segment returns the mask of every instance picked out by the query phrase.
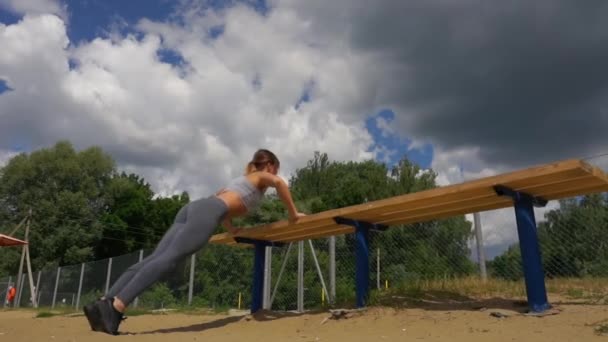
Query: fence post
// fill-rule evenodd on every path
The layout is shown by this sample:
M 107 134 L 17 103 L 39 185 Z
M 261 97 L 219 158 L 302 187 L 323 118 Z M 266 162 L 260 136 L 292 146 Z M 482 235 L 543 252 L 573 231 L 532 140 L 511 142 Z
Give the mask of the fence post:
M 190 271 L 189 283 L 188 298 L 188 305 L 191 305 L 193 296 L 194 275 L 195 271 L 195 267 L 196 253 L 191 254 Z
M 304 311 L 304 253 L 304 241 L 298 241 L 298 265 L 297 288 L 297 309 L 299 313 Z
M 60 276 L 61 267 L 58 267 L 57 270 L 56 280 L 53 295 L 52 304 L 51 308 L 55 309 L 56 298 L 58 287 Z
M 479 263 L 480 273 L 481 277 L 484 282 L 487 280 L 487 276 L 486 265 L 485 254 L 483 242 L 481 222 L 480 221 L 480 213 L 476 212 L 474 215 L 474 224 L 476 237 L 477 253 Z
M 39 287 L 41 275 L 42 271 L 40 270 L 39 269 L 36 283 L 36 287 L 37 301 L 38 306 L 40 306 L 40 302 L 41 294 L 40 287 Z
M 333 304 L 335 302 L 336 292 L 336 274 L 335 249 L 336 237 L 332 235 L 329 239 L 329 277 L 330 287 L 329 302 Z
M 322 287 L 322 296 L 325 295 L 329 296 L 321 270 L 312 241 L 308 239 L 308 241 L 310 248 L 313 261 L 317 270 L 318 274 Z
M 12 281 L 12 276 L 9 276 L 7 285 L 6 292 L 8 294 L 9 289 L 11 285 L 10 285 Z M 3 302 L 3 306 L 6 307 L 7 305 L 7 303 L 5 299 Z
M 137 297 L 134 299 L 133 306 L 135 309 L 138 305 L 138 301 L 139 297 Z M 141 249 L 139 255 L 139 261 L 140 263 L 143 259 L 143 249 Z
M 265 253 L 264 275 L 263 294 L 263 308 L 269 311 L 270 307 L 270 295 L 271 281 L 272 247 L 270 246 L 266 246 Z
M 378 248 L 377 251 L 377 273 L 377 288 L 379 291 L 381 287 L 380 282 L 380 248 Z
M 293 243 L 289 242 L 291 243 L 288 246 L 287 251 L 285 252 L 283 261 L 276 281 L 275 284 L 274 290 L 270 299 L 270 306 L 272 306 L 272 304 L 276 295 L 277 290 L 282 276 L 284 272 L 285 267 L 287 263 L 288 257 Z
M 78 308 L 79 306 L 80 301 L 81 293 L 83 282 L 83 278 L 85 267 L 85 263 L 82 263 L 81 268 L 79 283 L 79 287 L 78 287 L 76 303 L 75 307 Z
M 112 258 L 109 258 L 107 270 L 107 275 L 106 280 L 105 289 L 104 293 L 107 293 L 109 290 L 111 273 L 112 263 Z
M 18 305 L 20 306 L 21 298 L 22 298 L 21 295 L 22 294 L 25 281 L 25 278 L 26 274 L 22 274 L 21 277 L 20 287 L 19 288 L 17 294 Z

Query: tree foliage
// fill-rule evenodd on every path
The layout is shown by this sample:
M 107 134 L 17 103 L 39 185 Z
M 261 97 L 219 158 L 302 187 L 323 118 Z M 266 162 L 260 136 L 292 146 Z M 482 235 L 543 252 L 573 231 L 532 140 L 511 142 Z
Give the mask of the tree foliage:
M 59 142 L 54 147 L 15 156 L 0 171 L 0 215 L 3 232 L 9 231 L 31 208 L 34 214 L 30 238 L 34 269 L 47 266 L 66 265 L 121 255 L 141 249 L 151 250 L 170 226 L 177 211 L 191 199 L 186 192 L 172 197 L 158 198 L 147 182 L 137 174 L 118 172 L 113 159 L 96 146 L 77 152 L 69 142 Z M 374 160 L 340 162 L 331 160 L 326 153 L 316 152 L 304 167 L 296 170 L 288 181 L 299 211 L 315 213 L 434 188 L 436 174 L 431 170 L 424 170 L 405 158 L 391 168 Z M 446 219 L 394 227 L 385 232 L 371 234 L 371 248 L 382 252 L 383 279 L 403 283 L 409 279 L 468 274 L 474 271 L 467 243 L 471 233 L 470 223 L 461 216 Z M 209 246 L 196 255 L 195 302 L 211 305 L 233 305 L 240 292 L 245 302 L 250 301 L 250 293 L 242 290 L 250 287 L 253 258 L 252 250 L 222 246 Z M 268 194 L 257 212 L 234 221 L 234 225 L 247 227 L 278 221 L 287 217 L 286 209 L 276 195 Z M 346 293 L 354 292 L 354 256 L 355 242 L 351 234 L 337 238 L 337 255 L 348 256 L 352 263 L 343 263 L 337 273 L 339 292 Z M 174 270 L 179 283 L 169 285 L 174 295 L 184 295 L 186 289 L 182 281 L 188 275 L 187 260 Z M 18 267 L 19 252 L 13 248 L 0 263 L 0 272 L 11 273 Z M 309 293 L 320 294 L 320 283 L 314 267 L 306 267 L 305 282 Z M 316 257 L 322 265 L 329 260 L 326 239 L 315 241 Z M 281 287 L 295 290 L 296 272 L 286 272 Z M 296 302 L 288 300 L 289 292 L 278 291 L 276 302 Z M 286 269 L 297 270 L 297 260 L 293 251 Z M 278 274 L 281 264 L 279 255 L 273 265 L 273 274 Z M 165 287 L 154 288 L 168 301 Z M 215 232 L 224 231 L 220 225 Z M 317 299 L 308 295 L 307 300 Z
M 593 194 L 580 197 L 561 200 L 559 208 L 550 211 L 545 214 L 544 220 L 538 223 L 538 233 L 544 271 L 548 278 L 562 277 L 608 276 L 608 244 L 608 197 L 604 194 Z M 513 244 L 509 249 L 489 263 L 492 273 L 496 276 L 515 280 L 523 277 L 521 254 L 519 244 Z
M 0 215 L 2 232 L 7 233 L 32 210 L 32 216 L 29 240 L 31 245 L 32 267 L 38 269 L 48 266 L 70 265 L 125 253 L 141 248 L 151 248 L 168 227 L 179 207 L 188 201 L 188 194 L 168 198 L 153 198 L 154 194 L 149 185 L 138 176 L 133 174 L 117 173 L 114 160 L 97 146 L 78 151 L 67 141 L 60 141 L 51 147 L 34 151 L 29 154 L 22 153 L 10 159 L 6 165 L 0 169 Z M 18 268 L 20 249 L 6 247 L 0 260 L 0 271 L 8 273 Z M 15 233 L 18 238 L 24 238 L 24 228 Z

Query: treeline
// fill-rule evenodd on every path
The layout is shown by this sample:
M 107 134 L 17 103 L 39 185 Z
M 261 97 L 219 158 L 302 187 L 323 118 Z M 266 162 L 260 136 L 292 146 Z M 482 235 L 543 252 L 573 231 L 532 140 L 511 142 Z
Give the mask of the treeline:
M 0 230 L 8 233 L 32 208 L 33 216 L 30 236 L 32 263 L 35 270 L 92 261 L 153 248 L 171 223 L 179 208 L 190 200 L 188 193 L 168 198 L 157 197 L 143 178 L 136 174 L 119 172 L 112 158 L 97 146 L 78 151 L 67 141 L 62 141 L 50 147 L 14 156 L 0 171 Z M 405 158 L 393 167 L 371 160 L 360 162 L 339 162 L 330 160 L 327 154 L 318 152 L 290 177 L 289 184 L 298 207 L 303 212 L 314 213 L 436 187 L 435 172 L 422 169 Z M 462 215 L 450 219 L 409 225 L 403 229 L 396 228 L 380 234 L 372 234 L 371 249 L 382 254 L 382 282 L 390 280 L 391 284 L 416 278 L 469 274 L 476 271 L 470 259 L 467 242 L 471 235 L 471 225 Z M 233 303 L 238 293 L 243 292 L 245 302 L 250 293 L 242 290 L 250 287 L 252 258 L 250 250 L 209 245 L 197 257 L 195 289 L 199 289 L 197 299 L 202 304 Z M 338 257 L 337 275 L 338 293 L 354 293 L 354 244 L 350 235 L 337 238 L 336 252 Z M 234 221 L 235 225 L 250 226 L 286 219 L 286 211 L 278 198 L 268 195 L 258 212 Z M 6 248 L 0 261 L 0 274 L 15 274 L 18 267 L 20 248 Z M 168 287 L 180 298 L 186 290 L 187 269 L 179 266 L 167 280 Z M 306 287 L 316 301 L 321 288 L 315 268 L 310 265 L 310 252 L 307 247 Z M 289 302 L 295 288 L 296 272 L 286 272 L 276 302 Z M 328 265 L 327 240 L 314 241 L 319 264 Z M 295 250 L 286 269 L 297 270 Z M 273 264 L 276 274 L 280 265 L 280 254 Z M 15 237 L 24 237 L 21 230 Z
M 167 198 L 155 198 L 150 186 L 139 176 L 118 171 L 112 158 L 96 146 L 77 152 L 69 142 L 61 141 L 52 147 L 34 151 L 29 154 L 22 153 L 12 158 L 0 171 L 0 232 L 7 233 L 32 210 L 32 217 L 29 240 L 31 245 L 30 251 L 33 269 L 81 263 L 153 247 L 171 223 L 178 209 L 190 200 L 187 193 Z M 0 274 L 11 274 L 19 267 L 20 249 L 4 248 L 0 260 Z M 16 237 L 23 238 L 24 230 L 16 232 Z
M 545 275 L 550 278 L 567 277 L 608 276 L 608 198 L 607 193 L 582 196 L 578 198 L 572 198 L 561 200 L 559 209 L 555 209 L 548 212 L 538 225 L 538 232 Z M 493 276 L 507 279 L 516 280 L 523 278 L 523 272 L 520 248 L 519 244 L 513 244 L 505 252 L 488 263 L 490 272 Z
M 190 200 L 187 192 L 169 198 L 157 197 L 147 182 L 137 174 L 120 172 L 112 158 L 99 147 L 91 147 L 77 152 L 68 141 L 61 141 L 51 147 L 17 155 L 0 169 L 0 232 L 7 233 L 32 209 L 33 216 L 30 237 L 33 270 L 46 269 L 113 257 L 141 250 L 151 251 L 170 225 L 177 211 Z M 472 225 L 461 216 L 397 227 L 371 235 L 371 282 L 397 286 L 419 279 L 455 277 L 477 274 L 477 267 L 470 259 L 469 242 L 472 236 Z M 391 168 L 377 161 L 347 162 L 332 161 L 327 154 L 318 152 L 290 176 L 289 183 L 299 211 L 315 213 L 428 189 L 436 187 L 436 174 L 431 170 L 424 170 L 405 158 Z M 607 275 L 608 269 L 608 200 L 605 194 L 561 201 L 561 208 L 548 212 L 538 227 L 546 274 L 550 277 L 573 277 Z M 195 305 L 233 305 L 241 292 L 244 306 L 248 304 L 253 260 L 251 250 L 222 246 L 210 245 L 197 254 L 194 284 Z M 338 236 L 336 243 L 336 278 L 338 298 L 351 298 L 354 294 L 354 236 Z M 166 306 L 172 301 L 183 301 L 187 296 L 188 260 L 142 298 L 162 298 Z M 293 309 L 296 304 L 297 253 L 293 247 L 274 302 L 286 309 Z M 286 211 L 277 196 L 267 195 L 259 211 L 233 222 L 238 226 L 253 226 L 285 219 Z M 487 263 L 491 276 L 513 279 L 522 278 L 521 258 L 518 245 L 513 245 L 504 254 Z M 319 302 L 321 284 L 309 250 L 306 245 L 305 285 L 307 305 Z M 15 275 L 19 264 L 20 248 L 4 248 L 0 260 L 0 275 Z M 314 241 L 316 256 L 326 278 L 329 260 L 327 238 Z M 106 276 L 101 272 L 85 276 L 86 288 L 101 290 Z M 274 276 L 280 272 L 284 249 L 275 249 L 272 266 Z M 78 270 L 74 269 L 71 275 L 62 273 L 62 277 L 77 282 Z M 376 258 L 379 252 L 381 261 L 380 279 L 376 279 Z M 15 237 L 23 238 L 23 229 Z M 220 225 L 215 232 L 223 232 Z

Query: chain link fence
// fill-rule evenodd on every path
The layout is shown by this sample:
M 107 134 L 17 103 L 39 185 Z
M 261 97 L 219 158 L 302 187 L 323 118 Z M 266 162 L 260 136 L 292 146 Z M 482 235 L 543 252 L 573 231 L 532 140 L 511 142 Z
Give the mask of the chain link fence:
M 511 208 L 480 213 L 483 256 L 478 255 L 473 215 L 390 228 L 385 231 L 370 233 L 369 247 L 371 298 L 375 299 L 385 293 L 427 294 L 439 291 L 456 296 L 470 298 L 499 296 L 505 298 L 525 298 L 525 287 L 514 212 Z M 608 292 L 608 193 L 551 202 L 544 208 L 534 208 L 549 300 L 575 299 L 588 300 L 603 304 Z M 274 310 L 297 311 L 336 305 L 355 305 L 355 243 L 353 235 L 316 240 L 298 242 L 268 249 L 266 266 L 265 307 Z M 186 306 L 220 309 L 248 309 L 251 304 L 251 287 L 253 275 L 253 249 L 218 245 L 209 245 L 201 251 L 184 261 L 139 297 L 131 306 L 152 309 Z M 149 255 L 151 251 L 143 250 L 129 254 L 83 264 L 35 271 L 33 276 L 40 307 L 78 307 L 102 295 L 124 271 Z M 32 306 L 27 276 L 23 274 L 17 298 L 20 307 Z M 16 283 L 16 275 L 0 276 L 0 293 L 5 299 L 8 287 Z M 485 272 L 481 271 L 479 259 L 485 260 Z

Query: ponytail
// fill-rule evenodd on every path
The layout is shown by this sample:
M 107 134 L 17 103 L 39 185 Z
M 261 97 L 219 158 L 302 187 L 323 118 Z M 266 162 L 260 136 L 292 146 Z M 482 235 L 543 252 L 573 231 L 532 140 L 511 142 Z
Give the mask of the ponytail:
M 245 170 L 245 176 L 251 173 L 262 169 L 269 163 L 279 167 L 280 163 L 277 157 L 271 151 L 264 149 L 258 149 L 255 153 L 251 161 L 246 165 Z
M 256 171 L 257 168 L 256 167 L 254 163 L 255 162 L 250 161 L 247 165 L 245 169 L 245 175 L 247 175 L 251 173 Z

